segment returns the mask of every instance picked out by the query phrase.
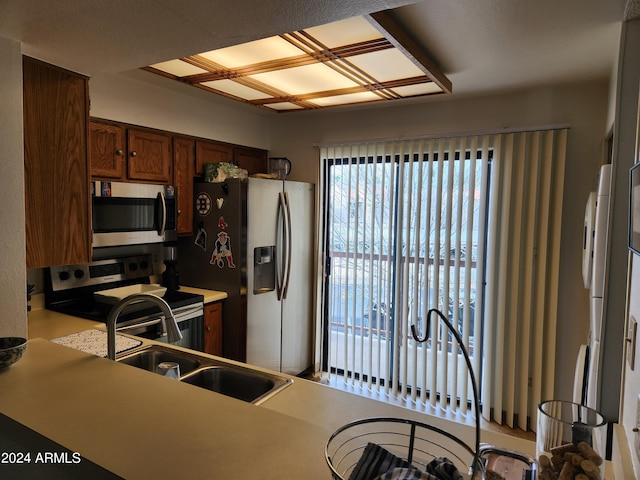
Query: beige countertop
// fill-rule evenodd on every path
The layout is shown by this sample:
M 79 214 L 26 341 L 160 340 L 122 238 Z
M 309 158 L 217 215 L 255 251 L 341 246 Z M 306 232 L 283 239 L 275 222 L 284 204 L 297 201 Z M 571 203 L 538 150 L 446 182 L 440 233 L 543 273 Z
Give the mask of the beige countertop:
M 29 427 L 101 466 L 125 478 L 275 478 L 331 478 L 324 457 L 324 446 L 332 432 L 346 423 L 363 418 L 382 416 L 410 418 L 445 429 L 473 446 L 474 426 L 352 394 L 318 383 L 296 378 L 293 384 L 259 406 L 253 405 L 135 368 L 55 344 L 37 336 L 51 338 L 91 328 L 99 324 L 44 310 L 36 310 L 29 313 L 29 344 L 23 358 L 11 368 L 0 372 L 0 412 Z M 529 454 L 535 454 L 535 443 L 490 431 L 483 431 L 481 441 Z
M 186 286 L 180 286 L 180 291 L 191 293 L 200 294 L 204 296 L 204 304 L 212 303 L 214 302 L 221 301 L 227 298 L 227 293 L 222 291 L 215 291 Z

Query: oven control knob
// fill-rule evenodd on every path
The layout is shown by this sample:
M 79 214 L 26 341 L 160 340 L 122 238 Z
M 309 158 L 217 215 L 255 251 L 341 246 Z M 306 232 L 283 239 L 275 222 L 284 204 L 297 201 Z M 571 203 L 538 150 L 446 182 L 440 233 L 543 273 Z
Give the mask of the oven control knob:
M 80 269 L 76 269 L 74 272 L 74 276 L 76 279 L 80 279 L 84 277 L 84 271 Z
M 133 262 L 129 264 L 129 270 L 132 271 L 136 271 L 138 267 L 139 266 L 135 263 Z
M 149 265 L 147 261 L 142 261 L 140 264 L 140 268 L 144 270 L 147 270 L 149 267 Z
M 60 272 L 59 272 L 58 276 L 61 281 L 65 281 L 69 279 L 70 277 L 70 273 L 67 271 L 62 271 Z

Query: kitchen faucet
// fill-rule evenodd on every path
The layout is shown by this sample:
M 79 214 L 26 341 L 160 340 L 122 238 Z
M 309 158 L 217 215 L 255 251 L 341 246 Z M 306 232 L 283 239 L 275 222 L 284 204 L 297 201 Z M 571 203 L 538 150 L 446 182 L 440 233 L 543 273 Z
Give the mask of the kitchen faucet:
M 182 339 L 182 334 L 179 329 L 172 311 L 166 301 L 156 295 L 148 293 L 135 293 L 124 298 L 117 303 L 112 309 L 107 319 L 107 341 L 108 359 L 116 360 L 116 326 L 119 316 L 126 307 L 131 304 L 142 300 L 152 302 L 159 306 L 164 316 L 160 318 L 163 334 L 166 333 L 169 342 L 174 342 Z

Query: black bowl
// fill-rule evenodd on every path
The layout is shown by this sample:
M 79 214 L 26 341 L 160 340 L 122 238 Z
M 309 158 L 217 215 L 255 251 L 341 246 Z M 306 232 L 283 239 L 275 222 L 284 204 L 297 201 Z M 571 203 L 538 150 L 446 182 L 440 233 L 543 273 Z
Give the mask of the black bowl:
M 25 338 L 15 337 L 0 337 L 0 370 L 8 367 L 20 359 L 27 345 L 27 341 Z

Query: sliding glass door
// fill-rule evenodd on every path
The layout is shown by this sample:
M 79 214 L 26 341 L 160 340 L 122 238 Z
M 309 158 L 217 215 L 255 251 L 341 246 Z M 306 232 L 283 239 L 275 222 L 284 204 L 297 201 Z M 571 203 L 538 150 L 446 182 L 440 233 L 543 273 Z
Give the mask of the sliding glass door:
M 490 151 L 476 145 L 462 145 L 452 140 L 419 142 L 396 149 L 388 144 L 358 146 L 324 152 L 325 236 L 326 266 L 325 272 L 324 369 L 344 381 L 379 391 L 435 401 L 440 399 L 466 397 L 466 368 L 458 358 L 458 348 L 452 344 L 453 336 L 438 324 L 431 325 L 432 340 L 421 345 L 411 338 L 411 324 L 424 333 L 427 311 L 432 308 L 440 309 L 459 329 L 472 356 L 477 357 L 482 324 L 481 310 L 476 308 L 482 297 L 484 245 L 489 178 Z

